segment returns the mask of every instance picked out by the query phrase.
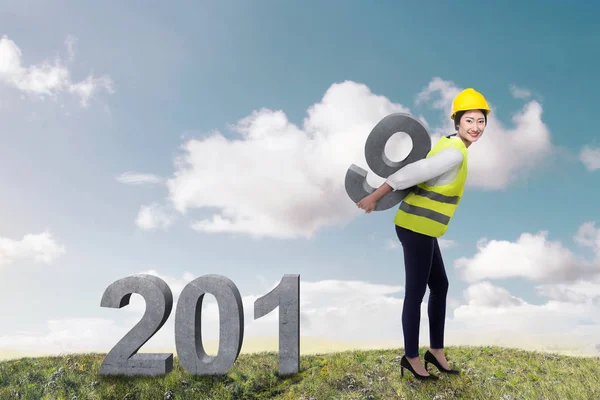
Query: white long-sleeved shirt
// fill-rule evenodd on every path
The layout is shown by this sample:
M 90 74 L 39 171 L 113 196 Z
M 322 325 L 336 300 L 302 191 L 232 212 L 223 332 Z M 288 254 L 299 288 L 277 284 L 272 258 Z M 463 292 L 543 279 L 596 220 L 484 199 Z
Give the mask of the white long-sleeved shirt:
M 432 156 L 427 157 L 405 166 L 389 176 L 385 182 L 389 184 L 394 190 L 403 190 L 424 182 L 428 185 L 433 186 L 443 185 L 451 183 L 456 177 L 459 171 L 463 156 L 459 149 L 453 148 L 447 148 Z M 454 138 L 454 140 L 462 140 L 459 138 Z

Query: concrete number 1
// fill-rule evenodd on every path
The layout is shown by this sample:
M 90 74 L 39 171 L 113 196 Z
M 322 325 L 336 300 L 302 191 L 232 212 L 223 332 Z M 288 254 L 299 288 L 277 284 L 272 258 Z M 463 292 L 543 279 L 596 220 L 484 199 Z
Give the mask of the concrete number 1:
M 236 285 L 229 278 L 219 275 L 204 275 L 188 283 L 181 292 L 177 305 L 175 320 L 175 339 L 177 354 L 184 369 L 194 375 L 224 375 L 233 366 L 239 355 L 242 346 L 244 329 L 244 316 L 242 300 Z M 141 319 L 108 353 L 100 367 L 99 375 L 157 375 L 169 373 L 173 367 L 173 353 L 136 353 L 162 327 L 170 315 L 173 305 L 172 292 L 165 281 L 153 275 L 137 274 L 120 279 L 109 285 L 102 296 L 101 307 L 121 308 L 129 304 L 131 293 L 141 294 L 146 303 L 145 312 Z M 279 307 L 279 375 L 295 374 L 299 371 L 300 348 L 299 344 L 300 328 L 299 290 L 300 283 L 299 274 L 286 274 L 272 291 L 256 300 L 254 304 L 254 319 L 261 318 Z M 202 302 L 205 294 L 214 295 L 218 303 L 220 328 L 218 352 L 216 356 L 208 356 L 203 347 L 201 333 L 201 320 Z

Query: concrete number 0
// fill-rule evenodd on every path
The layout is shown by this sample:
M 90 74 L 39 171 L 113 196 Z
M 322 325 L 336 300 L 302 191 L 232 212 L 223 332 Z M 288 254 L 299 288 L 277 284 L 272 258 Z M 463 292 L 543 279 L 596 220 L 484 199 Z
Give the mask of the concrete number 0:
M 373 129 L 367 139 L 365 146 L 365 158 L 370 169 L 378 176 L 386 178 L 404 166 L 424 158 L 431 149 L 431 137 L 423 124 L 411 115 L 402 113 L 394 113 L 383 118 Z M 366 196 L 376 190 L 366 182 L 367 171 L 356 165 L 352 164 L 347 171 L 345 179 L 346 192 L 355 204 Z M 397 132 L 403 132 L 409 135 L 413 143 L 413 147 L 410 153 L 404 160 L 397 162 L 390 160 L 385 154 L 385 146 L 388 140 Z M 375 211 L 387 210 L 400 202 L 412 190 L 409 188 L 404 190 L 390 191 L 377 202 Z
M 176 308 L 175 331 L 176 350 L 184 369 L 194 375 L 223 375 L 232 367 L 239 355 L 243 341 L 244 325 L 243 302 L 236 286 L 229 278 L 219 275 L 204 275 L 187 284 L 182 291 Z M 142 318 L 108 353 L 100 367 L 99 375 L 159 375 L 169 373 L 173 367 L 173 353 L 136 353 L 163 325 L 170 315 L 173 304 L 172 292 L 166 282 L 156 276 L 145 274 L 139 274 L 120 279 L 109 285 L 102 296 L 101 307 L 119 308 L 128 305 L 132 293 L 139 293 L 146 301 L 146 309 Z M 275 289 L 255 301 L 254 319 L 261 318 L 279 307 L 279 375 L 295 374 L 299 371 L 300 346 L 299 275 L 286 274 Z M 218 354 L 214 357 L 207 355 L 202 344 L 201 329 L 202 302 L 206 293 L 216 297 L 219 310 L 220 329 Z

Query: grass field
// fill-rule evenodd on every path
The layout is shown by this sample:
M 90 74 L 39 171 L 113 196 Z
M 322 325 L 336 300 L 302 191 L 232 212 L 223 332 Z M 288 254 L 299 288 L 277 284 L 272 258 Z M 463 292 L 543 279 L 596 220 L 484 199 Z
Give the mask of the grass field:
M 0 362 L 0 399 L 116 399 L 123 400 L 146 399 L 295 399 L 311 400 L 324 399 L 426 399 L 430 400 L 465 399 L 496 399 L 500 400 L 533 399 L 600 399 L 600 357 L 579 357 L 490 346 L 474 347 L 450 346 L 445 350 L 450 365 L 461 370 L 459 377 L 440 374 L 433 366 L 429 366 L 429 371 L 441 377 L 437 382 L 419 382 L 406 370 L 403 379 L 400 374 L 400 359 L 403 354 L 403 348 L 389 349 L 330 351 L 325 354 L 301 355 L 299 374 L 287 377 L 278 376 L 278 353 L 273 351 L 240 355 L 235 364 L 226 375 L 215 377 L 193 376 L 183 369 L 174 353 L 174 371 L 161 377 L 105 377 L 97 374 L 105 354 L 65 354 L 58 356 L 20 358 Z M 426 348 L 420 348 L 421 359 Z

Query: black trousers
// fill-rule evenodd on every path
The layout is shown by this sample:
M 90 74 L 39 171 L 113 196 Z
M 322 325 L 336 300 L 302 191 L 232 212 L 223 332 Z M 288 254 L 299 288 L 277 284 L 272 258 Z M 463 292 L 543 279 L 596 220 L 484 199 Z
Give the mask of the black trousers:
M 406 357 L 418 357 L 418 349 L 421 310 L 421 306 L 427 286 L 431 289 L 428 304 L 428 314 L 430 330 L 430 347 L 434 349 L 444 348 L 444 333 L 446 310 L 446 301 L 449 283 L 447 277 L 437 238 L 421 234 L 395 225 L 397 235 L 403 247 L 405 270 L 405 292 L 402 319 Z

